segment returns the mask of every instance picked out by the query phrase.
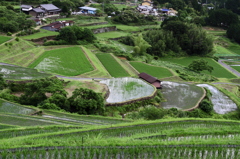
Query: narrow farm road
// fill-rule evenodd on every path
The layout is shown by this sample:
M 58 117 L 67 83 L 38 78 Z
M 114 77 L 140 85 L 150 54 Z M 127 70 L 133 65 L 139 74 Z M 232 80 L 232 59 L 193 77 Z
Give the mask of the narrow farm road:
M 229 83 L 221 82 L 217 82 L 215 83 L 211 83 L 216 85 L 219 84 L 223 84 L 236 85 L 240 86 L 240 84 L 234 83 Z
M 223 62 L 227 60 L 220 60 L 218 61 L 219 63 L 220 64 L 234 74 L 239 77 L 240 77 L 240 73 L 232 68 Z
M 61 78 L 73 80 L 104 80 L 109 78 L 86 78 L 76 77 L 72 77 L 66 76 L 56 75 L 56 77 Z

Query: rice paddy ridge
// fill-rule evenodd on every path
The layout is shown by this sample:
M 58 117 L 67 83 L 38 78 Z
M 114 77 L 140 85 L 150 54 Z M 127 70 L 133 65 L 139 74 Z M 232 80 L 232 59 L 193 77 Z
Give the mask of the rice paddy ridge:
M 103 133 L 108 136 L 114 137 L 118 137 L 131 136 L 134 134 L 139 133 L 161 133 L 163 130 L 167 130 L 177 128 L 175 127 L 182 128 L 187 128 L 192 127 L 203 128 L 203 127 L 208 129 L 211 128 L 220 128 L 224 126 L 228 127 L 235 127 L 240 128 L 240 123 L 236 122 L 219 121 L 209 120 L 181 120 L 179 121 L 175 121 L 161 122 L 144 124 L 135 125 L 129 124 L 124 126 L 118 125 L 120 126 L 116 125 L 109 127 L 100 129 L 86 130 L 64 134 L 50 135 L 51 136 L 47 136 L 51 138 L 56 136 L 60 137 L 68 136 L 74 134 L 74 136 L 78 135 L 82 136 L 86 133 L 98 134 L 99 132 Z

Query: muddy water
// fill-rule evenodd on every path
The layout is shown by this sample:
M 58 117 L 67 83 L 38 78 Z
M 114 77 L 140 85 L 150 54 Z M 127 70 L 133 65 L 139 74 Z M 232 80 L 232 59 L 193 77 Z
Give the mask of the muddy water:
M 202 88 L 200 88 L 196 86 L 191 84 L 180 83 L 164 81 L 162 83 L 162 91 L 163 97 L 167 100 L 166 102 L 162 102 L 161 105 L 164 108 L 176 108 L 181 110 L 188 109 L 194 107 L 203 95 L 204 92 L 203 92 Z
M 237 109 L 237 105 L 227 96 L 221 92 L 216 88 L 210 85 L 206 84 L 198 84 L 197 86 L 201 87 L 205 87 L 205 88 L 209 89 L 212 94 L 211 100 L 213 104 L 213 108 L 216 113 L 221 114 L 225 114 L 229 112 L 234 111 Z

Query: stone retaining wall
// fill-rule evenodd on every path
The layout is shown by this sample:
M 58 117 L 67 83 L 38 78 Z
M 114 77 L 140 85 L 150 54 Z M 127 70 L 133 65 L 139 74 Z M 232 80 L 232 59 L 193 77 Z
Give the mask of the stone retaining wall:
M 112 26 L 110 27 L 106 27 L 94 29 L 92 29 L 92 32 L 95 34 L 102 33 L 106 32 L 115 31 L 117 30 L 116 26 Z

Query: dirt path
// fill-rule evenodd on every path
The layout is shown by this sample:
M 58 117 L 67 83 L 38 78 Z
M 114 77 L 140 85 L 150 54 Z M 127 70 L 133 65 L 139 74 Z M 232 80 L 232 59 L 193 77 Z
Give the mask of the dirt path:
M 217 62 L 223 66 L 223 67 L 227 69 L 234 74 L 239 77 L 240 77 L 240 73 L 232 68 L 223 62 L 228 60 L 220 60 Z

